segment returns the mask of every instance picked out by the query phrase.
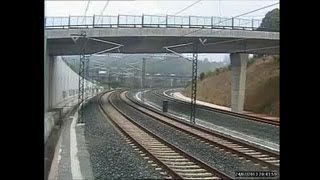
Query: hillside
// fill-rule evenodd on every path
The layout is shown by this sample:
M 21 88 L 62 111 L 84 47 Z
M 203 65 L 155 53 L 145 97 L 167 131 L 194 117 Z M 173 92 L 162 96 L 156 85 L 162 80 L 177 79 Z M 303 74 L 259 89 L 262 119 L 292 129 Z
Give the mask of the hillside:
M 248 64 L 246 86 L 244 110 L 253 112 L 258 113 L 268 114 L 274 116 L 279 116 L 279 66 L 280 56 L 267 56 L 265 57 L 252 59 Z M 202 81 L 198 80 L 197 91 L 197 96 L 199 100 L 213 103 L 219 105 L 231 107 L 230 106 L 231 85 L 230 80 L 230 69 L 226 68 L 218 73 L 209 73 Z M 190 85 L 181 93 L 190 97 Z
M 96 63 L 104 64 L 106 68 L 112 68 L 112 72 L 126 72 L 122 69 L 133 67 L 140 68 L 142 67 L 142 58 L 147 57 L 146 64 L 146 73 L 151 74 L 155 74 L 159 73 L 164 74 L 169 74 L 174 73 L 178 75 L 191 76 L 191 72 L 192 66 L 191 62 L 187 61 L 182 58 L 173 56 L 159 55 L 158 54 L 158 58 L 153 58 L 149 56 L 151 55 L 145 54 L 132 54 L 128 55 L 116 54 L 119 58 L 114 58 L 115 55 L 111 56 L 107 56 L 103 57 L 95 56 L 90 57 L 90 69 L 95 66 Z M 212 70 L 223 66 L 223 62 L 212 62 L 206 61 L 202 59 L 199 59 L 198 68 L 198 72 L 205 72 L 211 69 Z M 76 72 L 78 72 L 79 64 L 79 56 L 64 56 L 66 63 Z M 127 65 L 131 63 L 131 66 Z

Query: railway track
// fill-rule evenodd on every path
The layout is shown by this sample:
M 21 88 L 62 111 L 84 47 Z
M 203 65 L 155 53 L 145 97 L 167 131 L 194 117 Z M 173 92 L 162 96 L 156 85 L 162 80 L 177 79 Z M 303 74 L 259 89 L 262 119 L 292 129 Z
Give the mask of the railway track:
M 145 158 L 150 163 L 156 163 L 159 167 L 155 170 L 159 170 L 166 178 L 181 179 L 232 179 L 229 176 L 219 171 L 187 153 L 163 139 L 149 130 L 144 127 L 129 117 L 120 109 L 113 102 L 116 97 L 116 92 L 109 92 L 105 94 L 102 94 L 99 99 L 99 105 L 102 111 L 108 116 L 112 123 L 120 131 L 126 136 L 127 142 Z M 108 105 L 109 111 L 112 106 L 113 111 L 111 113 L 104 109 L 105 103 L 102 99 L 106 96 Z
M 220 109 L 197 104 L 196 107 L 199 108 L 203 109 L 220 113 L 225 114 L 236 117 L 244 118 L 249 120 L 261 122 L 277 126 L 278 126 L 281 124 L 277 121 L 268 119 L 252 116 L 246 114 L 242 114 L 230 111 Z M 166 95 L 165 95 L 158 90 L 152 90 L 152 93 L 157 96 L 168 100 L 173 101 L 177 103 L 186 105 L 190 105 L 190 103 L 171 97 L 166 92 Z
M 161 122 L 177 129 L 180 131 L 192 136 L 199 140 L 212 145 L 220 148 L 228 153 L 232 153 L 232 155 L 236 156 L 240 159 L 245 160 L 249 160 L 261 165 L 267 169 L 274 170 L 278 170 L 280 166 L 280 161 L 278 153 L 265 150 L 251 145 L 238 140 L 207 129 L 175 118 L 150 107 L 139 102 L 134 99 L 130 98 L 127 93 L 121 93 L 121 99 L 129 105 L 135 109 Z

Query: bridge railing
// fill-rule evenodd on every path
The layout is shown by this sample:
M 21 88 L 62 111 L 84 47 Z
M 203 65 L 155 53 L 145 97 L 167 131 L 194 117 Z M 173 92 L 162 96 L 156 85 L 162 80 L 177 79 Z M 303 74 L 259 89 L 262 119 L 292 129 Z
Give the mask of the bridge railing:
M 94 27 L 117 27 L 118 23 L 118 16 L 93 16 L 95 17 L 94 20 Z
M 119 15 L 118 18 L 119 18 L 118 21 L 118 26 L 121 27 L 142 27 L 143 22 L 142 17 L 143 16 L 139 16 L 125 15 Z
M 167 27 L 167 16 L 155 15 L 144 15 L 142 16 L 143 22 L 142 26 L 145 27 Z
M 45 28 L 92 28 L 107 27 L 111 28 L 116 27 L 161 27 L 168 28 L 172 27 L 189 28 L 212 28 L 236 29 L 251 30 L 256 30 L 260 25 L 262 21 L 259 19 L 228 18 L 220 17 L 184 16 L 160 15 L 141 15 L 143 16 L 131 15 L 105 16 L 93 15 L 95 16 L 80 16 L 58 17 L 45 17 Z

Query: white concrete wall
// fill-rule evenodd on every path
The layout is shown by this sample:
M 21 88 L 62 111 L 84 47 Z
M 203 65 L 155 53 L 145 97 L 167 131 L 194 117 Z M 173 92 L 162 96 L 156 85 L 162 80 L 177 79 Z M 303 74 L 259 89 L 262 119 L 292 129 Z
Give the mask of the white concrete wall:
M 70 96 L 75 95 L 78 88 L 78 86 L 79 76 L 74 72 L 65 64 L 61 58 L 62 57 L 55 57 L 53 60 L 51 70 L 52 68 L 52 76 L 50 77 L 52 80 L 50 91 L 51 91 L 51 102 L 50 107 L 53 108 L 55 107 L 61 102 Z M 70 94 L 68 90 L 73 90 L 74 92 Z
M 46 106 L 44 115 L 45 135 L 45 143 L 53 128 L 59 120 L 59 112 L 55 111 L 51 111 L 52 109 L 57 108 L 62 108 L 60 113 L 64 114 L 70 110 L 72 106 L 76 105 L 78 96 L 79 78 L 78 74 L 71 69 L 62 59 L 61 57 L 47 56 L 45 62 L 47 62 L 47 68 L 45 67 L 46 72 L 45 72 L 48 77 L 49 78 L 45 78 L 45 86 L 45 90 L 48 89 L 48 98 L 44 98 Z M 102 92 L 102 87 L 98 87 L 89 81 L 85 81 L 85 87 L 87 82 L 90 87 L 99 88 Z M 90 95 L 92 94 L 90 90 Z
M 50 90 L 51 92 L 51 101 L 50 108 L 56 108 L 58 104 L 71 97 L 76 96 L 77 96 L 79 85 L 79 78 L 78 74 L 73 71 L 62 59 L 62 58 L 58 56 L 53 59 L 52 67 L 49 68 L 52 70 L 51 78 L 52 81 Z M 92 82 L 86 81 L 85 82 L 85 88 L 87 82 L 90 88 L 95 87 Z

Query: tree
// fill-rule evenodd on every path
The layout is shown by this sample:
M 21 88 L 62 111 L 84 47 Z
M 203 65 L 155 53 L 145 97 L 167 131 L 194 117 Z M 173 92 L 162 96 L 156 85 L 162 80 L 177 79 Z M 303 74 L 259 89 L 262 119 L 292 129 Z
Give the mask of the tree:
M 257 30 L 262 31 L 264 30 L 267 31 L 279 32 L 280 28 L 280 10 L 277 8 L 270 11 L 268 12 L 263 19 L 262 22 Z
M 202 72 L 200 73 L 200 77 L 199 77 L 201 81 L 205 78 L 205 74 L 206 73 Z

